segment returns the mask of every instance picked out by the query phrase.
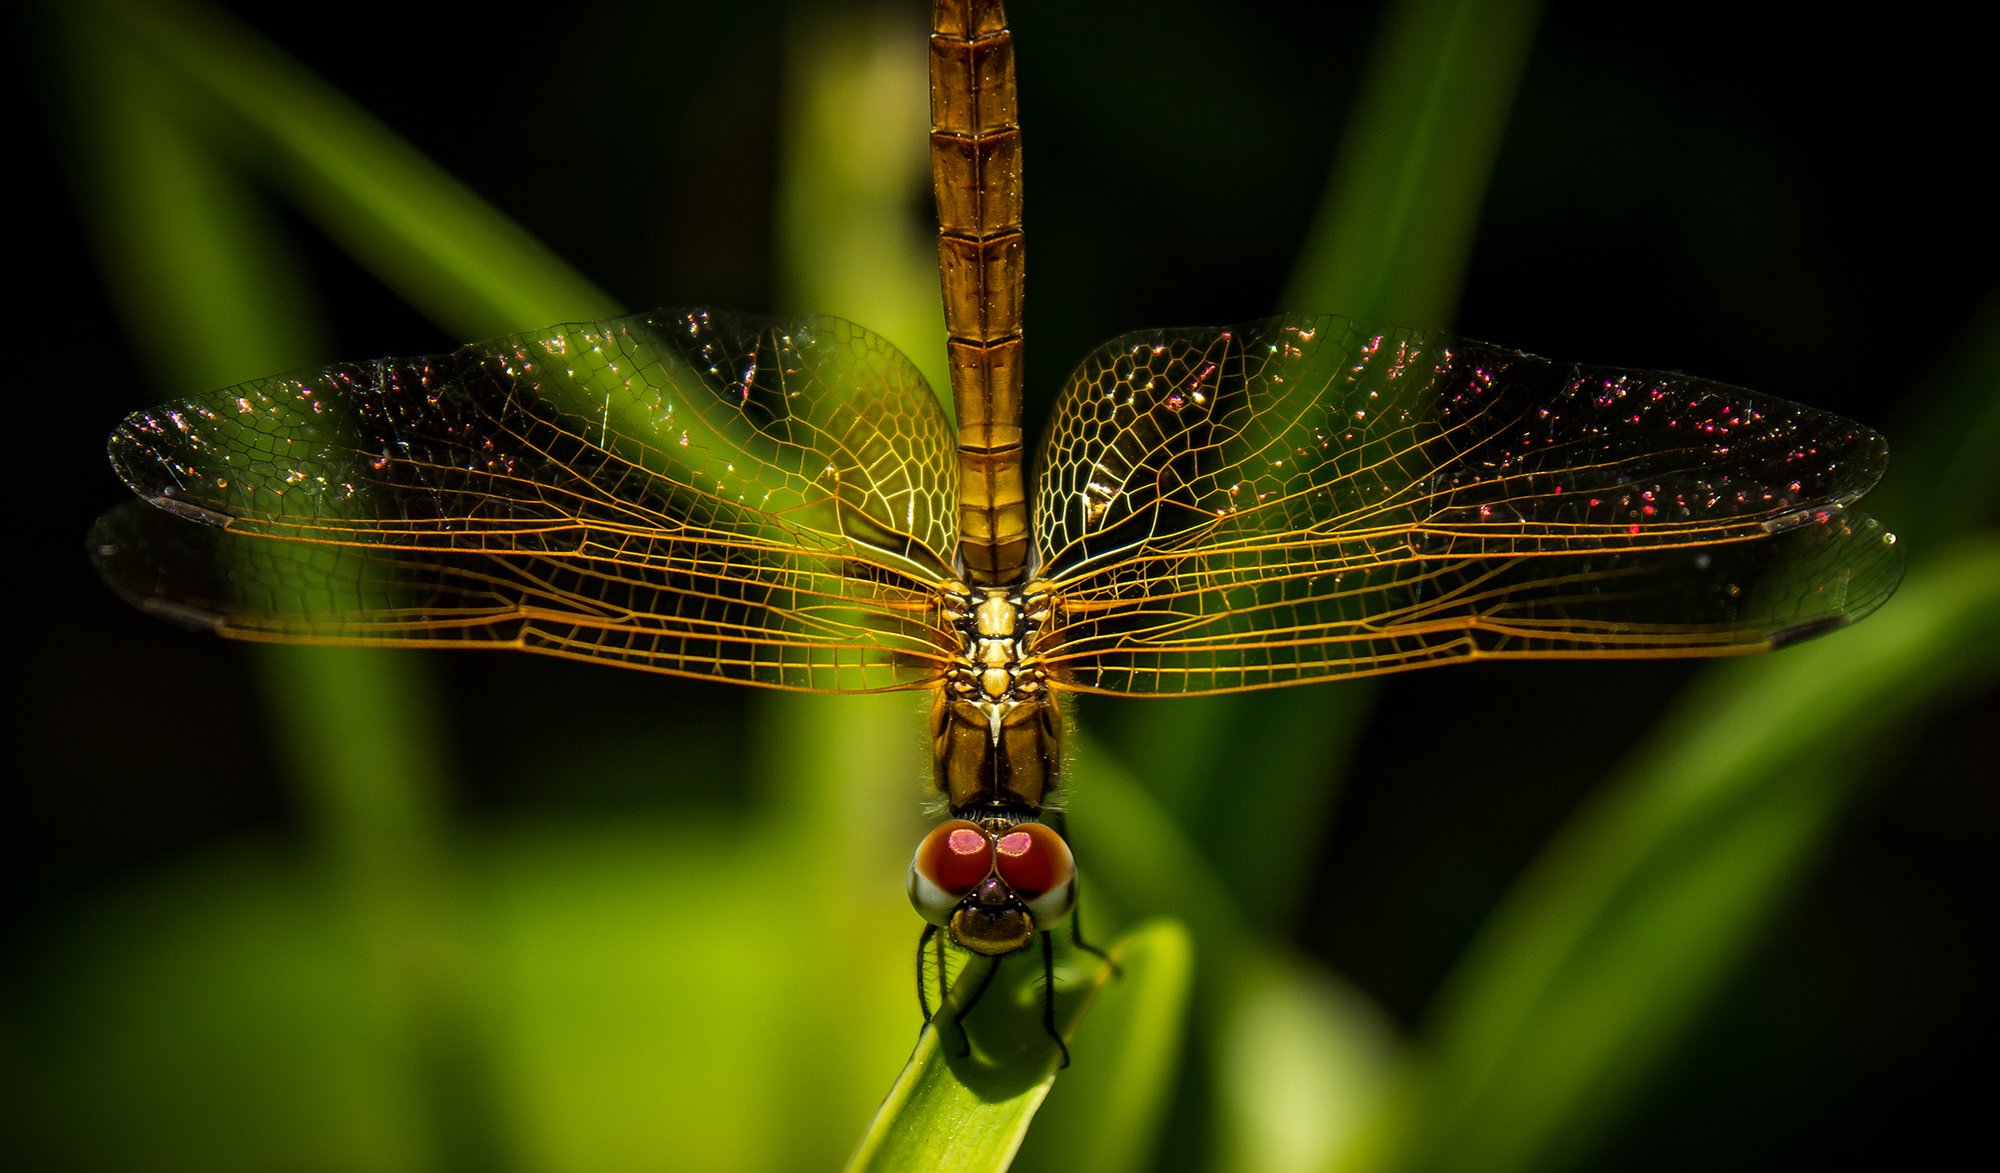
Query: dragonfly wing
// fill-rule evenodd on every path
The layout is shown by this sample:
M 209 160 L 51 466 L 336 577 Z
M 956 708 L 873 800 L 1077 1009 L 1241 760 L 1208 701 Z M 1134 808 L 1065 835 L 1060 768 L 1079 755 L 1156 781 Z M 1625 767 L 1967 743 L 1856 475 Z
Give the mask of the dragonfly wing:
M 1151 331 L 1119 337 L 1085 360 L 1063 391 L 1041 451 L 1034 512 L 1042 566 L 1062 609 L 1037 648 L 1069 688 L 1126 693 L 1195 693 L 1267 687 L 1333 676 L 1381 673 L 1470 657 L 1646 657 L 1732 654 L 1777 646 L 1865 616 L 1894 591 L 1902 566 L 1891 536 L 1849 506 L 1880 479 L 1888 454 L 1880 435 L 1842 418 L 1768 396 L 1681 375 L 1568 365 L 1436 333 L 1370 327 L 1330 317 L 1278 317 L 1231 328 Z
M 374 644 L 486 643 L 785 687 L 852 690 L 909 685 L 933 678 L 950 642 L 935 611 L 935 582 L 947 576 L 956 494 L 952 431 L 921 374 L 882 339 L 837 318 L 772 320 L 698 311 L 662 312 L 521 334 L 441 356 L 338 366 L 244 385 L 132 415 L 111 436 L 111 458 L 124 480 L 157 510 L 136 503 L 103 518 L 90 541 L 101 574 L 140 605 L 247 639 Z

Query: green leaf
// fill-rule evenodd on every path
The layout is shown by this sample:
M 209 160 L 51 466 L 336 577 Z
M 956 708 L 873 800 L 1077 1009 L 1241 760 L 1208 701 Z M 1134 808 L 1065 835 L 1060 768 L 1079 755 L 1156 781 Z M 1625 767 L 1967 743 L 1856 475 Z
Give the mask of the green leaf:
M 1309 865 L 1340 786 L 1346 757 L 1365 724 L 1378 690 L 1374 680 L 1362 680 L 1312 687 L 1195 698 L 1087 698 L 1084 713 L 1155 802 L 1182 828 L 1200 829 L 1201 855 L 1244 919 L 1259 930 L 1280 934 L 1293 922 L 1308 893 L 1298 878 Z M 1213 785 L 1221 776 L 1236 780 L 1228 789 Z
M 305 269 L 269 206 L 189 127 L 188 98 L 158 61 L 125 38 L 105 35 L 83 17 L 84 8 L 57 8 L 49 31 L 68 101 L 64 144 L 100 269 L 123 322 L 158 377 L 152 395 L 186 395 L 325 360 L 325 334 Z M 132 405 L 150 396 L 134 391 Z
M 936 1013 L 848 1165 L 849 1172 L 911 1170 L 969 1173 L 1007 1170 L 1053 1082 L 1061 1055 L 1041 1029 L 1041 974 L 1025 952 L 1003 960 L 1002 975 L 966 1015 L 962 1033 L 951 1021 L 994 962 L 976 960 L 954 981 L 950 1001 Z M 1096 1068 L 1077 1097 L 1096 1112 L 1091 1140 L 1112 1159 L 1141 1147 L 1162 1110 L 1179 1038 L 1192 965 L 1192 946 L 1184 929 L 1172 921 L 1155 921 L 1133 930 L 1108 951 L 1121 972 L 1114 982 L 1110 965 L 1094 964 L 1077 980 L 1066 982 L 1058 969 L 1057 1027 L 1070 1042 L 1075 1069 Z M 1106 1001 L 1101 1022 L 1085 1037 L 1077 1029 L 1094 998 Z M 1010 969 L 1029 980 L 1004 980 Z
M 1079 1025 L 1073 1048 L 1090 1058 L 1067 1069 L 1051 1089 L 1015 1162 L 1015 1169 L 1054 1173 L 1066 1170 L 1106 1173 L 1149 1168 L 1179 1069 L 1193 966 L 1193 944 L 1178 922 L 1156 919 L 1146 931 L 1155 935 L 1150 945 L 1135 945 L 1128 954 L 1150 969 L 1142 980 L 1127 980 L 1138 971 L 1131 961 L 1124 963 L 1126 975 L 1102 989 L 1089 1017 Z

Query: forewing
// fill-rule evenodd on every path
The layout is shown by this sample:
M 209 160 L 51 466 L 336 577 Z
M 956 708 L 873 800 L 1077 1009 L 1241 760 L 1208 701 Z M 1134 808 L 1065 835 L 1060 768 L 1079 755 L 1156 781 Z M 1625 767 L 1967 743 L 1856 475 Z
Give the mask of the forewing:
M 854 690 L 904 686 L 933 678 L 950 639 L 937 616 L 935 583 L 947 576 L 955 493 L 952 431 L 914 366 L 877 336 L 836 318 L 766 319 L 697 311 L 663 311 L 518 335 L 439 356 L 338 366 L 251 383 L 130 416 L 111 436 L 113 466 L 154 509 L 135 503 L 102 518 L 90 542 L 105 580 L 139 605 L 237 637 L 284 641 L 381 644 L 493 643 L 692 675 L 795 688 Z
M 1894 591 L 1902 566 L 1891 535 L 1848 507 L 1880 479 L 1888 454 L 1880 435 L 1837 416 L 1722 384 L 1671 374 L 1562 364 L 1437 333 L 1370 327 L 1333 317 L 1280 317 L 1230 328 L 1150 331 L 1120 337 L 1087 358 L 1064 388 L 1040 454 L 1035 511 L 1042 577 L 1051 580 L 1061 610 L 1036 646 L 1067 688 L 1126 693 L 1193 693 L 1266 687 L 1319 678 L 1393 671 L 1467 657 L 1650 657 L 1730 654 L 1772 647 L 1863 617 Z

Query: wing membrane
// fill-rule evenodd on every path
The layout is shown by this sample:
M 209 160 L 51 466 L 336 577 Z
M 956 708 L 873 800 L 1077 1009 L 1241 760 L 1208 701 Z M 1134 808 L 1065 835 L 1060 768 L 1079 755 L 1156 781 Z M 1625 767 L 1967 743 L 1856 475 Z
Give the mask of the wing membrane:
M 1888 455 L 1880 435 L 1836 416 L 1732 387 L 1678 375 L 1567 365 L 1439 334 L 1367 327 L 1335 317 L 1279 317 L 1232 328 L 1143 332 L 1116 339 L 1085 360 L 1064 390 L 1042 448 L 1035 511 L 1041 566 L 1063 610 L 1037 647 L 1071 688 L 1132 693 L 1214 692 L 1391 671 L 1465 657 L 1691 656 L 1759 650 L 1862 617 L 1889 595 L 1900 577 L 1900 556 L 1878 524 L 1848 508 L 1879 479 Z
M 248 639 L 379 644 L 486 643 L 786 687 L 851 690 L 906 686 L 932 678 L 952 637 L 940 628 L 934 583 L 946 575 L 955 493 L 952 433 L 922 376 L 881 338 L 834 318 L 783 320 L 666 311 L 515 336 L 443 356 L 345 365 L 245 385 L 132 416 L 111 437 L 112 462 L 134 490 L 161 509 L 108 514 L 91 540 L 101 573 L 135 602 Z

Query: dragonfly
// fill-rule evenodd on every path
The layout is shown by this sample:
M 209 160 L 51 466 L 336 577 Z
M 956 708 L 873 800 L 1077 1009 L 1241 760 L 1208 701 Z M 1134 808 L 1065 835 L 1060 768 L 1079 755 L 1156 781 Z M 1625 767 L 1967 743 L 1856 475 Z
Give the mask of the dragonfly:
M 909 360 L 867 328 L 830 317 L 761 317 L 709 309 L 665 310 L 516 334 L 442 355 L 350 363 L 258 380 L 130 415 L 109 437 L 110 461 L 137 497 L 97 520 L 87 545 L 103 581 L 146 612 L 235 640 L 390 647 L 505 648 L 710 680 L 815 692 L 928 691 L 934 785 L 948 816 L 917 845 L 905 884 L 924 925 L 917 944 L 918 1002 L 928 1025 L 927 950 L 944 1008 L 947 946 L 992 959 L 960 1019 L 1007 957 L 1040 944 L 1044 1026 L 1069 1060 L 1054 1020 L 1053 932 L 1067 922 L 1079 947 L 1077 868 L 1061 820 L 1064 729 L 1077 694 L 1180 696 L 1274 688 L 1486 659 L 1717 657 L 1775 649 L 1864 618 L 1895 590 L 1902 567 L 1892 534 L 1852 508 L 1884 472 L 1887 443 L 1867 427 L 1794 402 L 1686 375 L 1558 362 L 1445 334 L 1293 312 L 1225 327 L 1142 330 L 1112 339 L 1084 358 L 1059 392 L 1030 468 L 1023 419 L 1023 174 L 1011 35 L 999 0 L 936 0 L 929 43 L 933 177 L 953 416 Z

